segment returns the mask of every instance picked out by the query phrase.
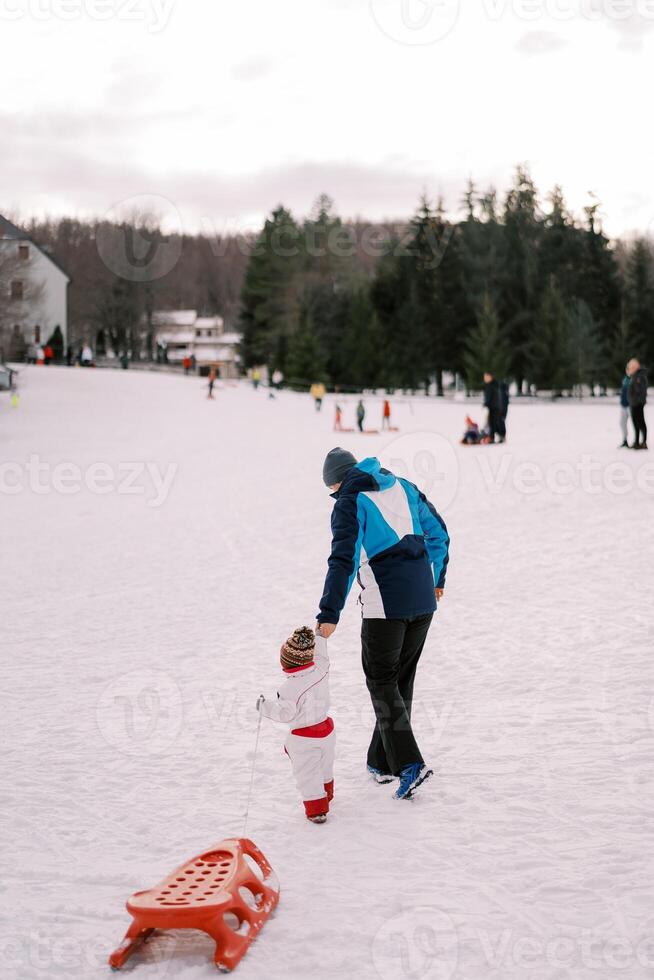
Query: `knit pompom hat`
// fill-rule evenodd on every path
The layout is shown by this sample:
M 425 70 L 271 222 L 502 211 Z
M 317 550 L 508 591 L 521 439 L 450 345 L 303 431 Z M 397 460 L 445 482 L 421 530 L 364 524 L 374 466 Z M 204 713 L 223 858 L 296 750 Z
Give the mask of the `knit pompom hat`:
M 305 626 L 295 630 L 282 646 L 280 652 L 280 661 L 283 669 L 287 670 L 305 666 L 313 662 L 315 643 L 315 638 L 313 630 Z

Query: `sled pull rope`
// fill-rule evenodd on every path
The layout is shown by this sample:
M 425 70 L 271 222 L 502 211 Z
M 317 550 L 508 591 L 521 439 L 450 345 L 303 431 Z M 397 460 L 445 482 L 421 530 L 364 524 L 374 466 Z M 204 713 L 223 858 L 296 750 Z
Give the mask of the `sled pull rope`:
M 241 836 L 245 838 L 248 819 L 253 786 L 254 777 L 257 757 L 262 717 L 261 713 L 259 710 L 254 752 L 253 756 L 250 781 L 244 819 L 243 828 Z

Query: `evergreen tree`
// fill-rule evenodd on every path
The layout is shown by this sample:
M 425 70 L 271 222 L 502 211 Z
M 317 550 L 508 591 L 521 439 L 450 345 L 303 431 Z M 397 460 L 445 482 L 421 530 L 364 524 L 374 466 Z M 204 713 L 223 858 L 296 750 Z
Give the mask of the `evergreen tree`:
M 603 363 L 605 367 L 604 374 L 608 384 L 615 387 L 620 385 L 625 374 L 625 367 L 630 358 L 637 356 L 643 345 L 642 340 L 633 330 L 630 320 L 624 311 L 624 302 L 621 315 L 612 334 L 605 347 L 601 348 Z
M 374 388 L 380 385 L 385 385 L 388 374 L 388 367 L 384 354 L 382 335 L 367 287 L 361 286 L 350 293 L 348 297 L 347 319 L 342 346 L 342 369 L 338 377 L 343 385 L 356 388 Z
M 476 323 L 466 339 L 463 366 L 468 390 L 478 390 L 482 386 L 484 373 L 489 372 L 499 379 L 505 378 L 508 374 L 511 361 L 511 352 L 500 328 L 500 323 L 495 305 L 489 293 L 486 293 L 479 309 Z
M 302 258 L 300 232 L 290 212 L 280 205 L 265 222 L 264 227 L 255 244 L 249 260 L 242 289 L 240 322 L 243 335 L 241 351 L 244 367 L 265 363 L 272 368 L 286 369 L 285 360 L 290 338 L 297 328 L 299 317 L 299 274 Z
M 570 349 L 568 333 L 568 317 L 564 301 L 555 279 L 551 276 L 536 314 L 533 334 L 526 351 L 526 361 L 529 379 L 540 389 L 551 389 L 553 397 L 561 394 L 563 390 L 573 384 L 573 373 L 570 362 Z
M 513 184 L 506 197 L 503 216 L 502 284 L 499 309 L 500 315 L 510 338 L 513 352 L 512 365 L 514 374 L 520 384 L 525 375 L 528 358 L 527 349 L 531 340 L 538 295 L 537 261 L 540 227 L 537 214 L 538 204 L 537 190 L 527 168 L 521 165 L 517 167 Z
M 592 387 L 599 377 L 602 366 L 601 347 L 598 330 L 589 307 L 583 300 L 576 300 L 567 314 L 567 335 L 568 345 L 569 379 L 572 385 L 577 387 L 580 398 L 583 392 L 583 386 Z
M 305 312 L 301 317 L 300 325 L 289 341 L 286 363 L 286 380 L 290 385 L 306 386 L 316 381 L 326 381 L 325 357 L 318 340 L 309 313 Z
M 599 332 L 602 344 L 606 344 L 610 341 L 621 314 L 621 288 L 617 261 L 608 238 L 603 233 L 599 216 L 599 203 L 595 202 L 584 208 L 586 219 L 586 228 L 583 234 L 583 248 L 577 280 L 575 295 L 582 299 L 588 304 Z
M 575 224 L 573 219 L 567 208 L 561 187 L 557 184 L 548 196 L 550 209 L 543 218 L 541 229 L 538 256 L 538 279 L 543 289 L 553 275 L 556 279 L 557 283 L 564 297 L 571 300 L 578 292 L 579 273 L 584 261 L 584 234 Z
M 374 279 L 370 288 L 371 301 L 378 321 L 385 358 L 385 372 L 386 384 L 391 387 L 409 387 L 417 385 L 416 353 L 413 348 L 412 337 L 412 288 L 409 258 L 397 237 L 392 236 L 384 255 L 380 258 Z
M 460 353 L 465 337 L 467 325 L 473 322 L 487 295 L 491 297 L 496 306 L 500 297 L 502 277 L 503 229 L 496 215 L 496 192 L 492 187 L 477 200 L 480 216 L 476 216 L 475 203 L 470 201 L 470 188 L 464 199 L 468 216 L 457 228 L 457 245 L 460 275 L 457 300 L 459 312 L 457 317 L 455 349 L 455 368 L 462 368 Z
M 410 338 L 411 356 L 419 370 L 409 372 L 411 386 L 423 379 L 427 390 L 433 373 L 437 374 L 437 392 L 442 395 L 442 373 L 447 357 L 446 328 L 440 284 L 439 268 L 448 245 L 449 231 L 444 220 L 442 202 L 438 204 L 436 212 L 431 209 L 428 199 L 423 195 L 419 209 L 411 223 L 411 241 L 407 258 L 411 283 L 409 303 L 404 313 L 410 317 L 412 324 L 407 333 Z
M 635 345 L 630 356 L 636 356 L 649 366 L 654 364 L 654 265 L 650 243 L 643 239 L 637 239 L 628 255 L 625 275 L 624 306 L 628 333 Z

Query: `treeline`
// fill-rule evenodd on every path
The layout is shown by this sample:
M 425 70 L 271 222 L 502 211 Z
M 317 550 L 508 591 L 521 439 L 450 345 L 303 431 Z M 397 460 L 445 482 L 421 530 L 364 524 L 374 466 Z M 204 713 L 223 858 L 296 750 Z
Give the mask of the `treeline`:
M 160 227 L 156 215 L 136 214 L 124 222 L 86 221 L 65 218 L 21 223 L 32 239 L 48 250 L 72 278 L 69 290 L 69 340 L 75 347 L 85 341 L 101 352 L 108 347 L 118 353 L 129 350 L 133 356 L 148 355 L 148 324 L 154 311 L 168 309 L 197 309 L 200 315 L 223 315 L 228 327 L 236 328 L 240 309 L 240 292 L 252 242 L 247 236 L 225 235 L 167 235 Z
M 559 393 L 586 385 L 613 386 L 620 381 L 627 358 L 636 355 L 646 364 L 654 361 L 654 265 L 650 243 L 643 238 L 628 246 L 612 244 L 602 230 L 597 201 L 590 201 L 580 222 L 567 209 L 561 187 L 555 187 L 542 204 L 528 169 L 518 166 L 511 188 L 501 201 L 493 189 L 481 194 L 470 181 L 463 202 L 464 220 L 448 222 L 440 202 L 434 206 L 424 197 L 411 223 L 404 230 L 343 225 L 327 196 L 320 199 L 310 216 L 300 223 L 281 205 L 271 215 L 253 246 L 242 291 L 241 322 L 245 366 L 262 365 L 283 371 L 289 382 L 305 383 L 319 379 L 341 386 L 418 388 L 433 385 L 442 393 L 444 373 L 459 375 L 471 389 L 478 388 L 487 369 L 498 377 L 515 379 L 522 391 L 531 386 Z
M 563 392 L 585 385 L 613 386 L 619 382 L 627 358 L 635 355 L 645 364 L 654 364 L 654 266 L 650 243 L 644 238 L 628 244 L 610 242 L 602 230 L 598 202 L 590 201 L 580 220 L 572 216 L 558 186 L 542 200 L 526 167 L 518 167 L 509 191 L 500 199 L 494 190 L 480 191 L 470 182 L 462 202 L 462 221 L 448 221 L 440 204 L 423 199 L 410 223 L 382 224 L 341 221 L 328 197 L 320 197 L 308 218 L 299 221 L 281 205 L 270 215 L 259 235 L 165 235 L 154 215 L 136 214 L 121 223 L 67 219 L 35 221 L 24 226 L 34 240 L 47 248 L 72 277 L 69 295 L 69 341 L 75 346 L 88 341 L 99 354 L 105 349 L 146 357 L 152 354 L 152 313 L 164 309 L 196 308 L 201 315 L 222 315 L 228 329 L 243 330 L 243 366 L 265 365 L 302 385 L 319 379 L 343 387 L 443 388 L 444 375 L 456 374 L 471 388 L 478 388 L 484 369 L 525 386 Z

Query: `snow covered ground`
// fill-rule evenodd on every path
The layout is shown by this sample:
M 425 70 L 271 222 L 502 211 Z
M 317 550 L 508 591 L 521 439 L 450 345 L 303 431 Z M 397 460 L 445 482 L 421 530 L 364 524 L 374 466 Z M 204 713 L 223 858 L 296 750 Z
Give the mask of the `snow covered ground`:
M 338 736 L 335 804 L 325 827 L 305 821 L 282 750 L 283 732 L 269 723 L 262 726 L 248 833 L 270 859 L 283 885 L 280 907 L 238 969 L 241 978 L 353 977 L 359 980 L 450 980 L 645 978 L 654 968 L 654 740 L 652 585 L 654 466 L 647 455 L 620 450 L 616 404 L 513 404 L 506 447 L 459 447 L 466 405 L 414 399 L 394 401 L 395 434 L 332 434 L 333 399 L 316 415 L 307 396 L 284 393 L 274 401 L 244 385 L 218 390 L 212 403 L 199 379 L 130 372 L 30 368 L 22 372 L 19 408 L 0 395 L 3 699 L 1 974 L 9 979 L 105 977 L 107 955 L 119 942 L 129 921 L 123 903 L 133 891 L 154 884 L 180 862 L 226 836 L 241 834 L 256 730 L 255 699 L 276 688 L 278 645 L 296 625 L 313 624 L 328 552 L 330 500 L 320 480 L 323 455 L 335 444 L 381 458 L 423 485 L 446 518 L 453 539 L 448 584 L 418 675 L 415 729 L 438 775 L 413 802 L 399 803 L 365 778 L 364 764 L 372 717 L 359 661 L 357 609 L 353 597 L 331 644 L 333 712 Z M 145 979 L 212 976 L 211 943 L 198 933 L 156 936 L 128 965 Z M 370 426 L 380 422 L 380 402 L 367 398 Z M 353 420 L 353 402 L 345 400 L 345 421 Z

